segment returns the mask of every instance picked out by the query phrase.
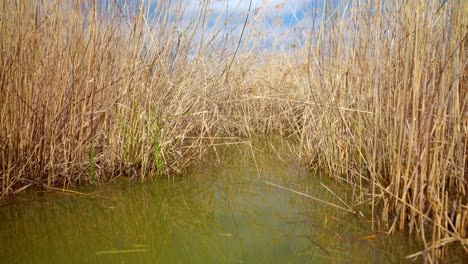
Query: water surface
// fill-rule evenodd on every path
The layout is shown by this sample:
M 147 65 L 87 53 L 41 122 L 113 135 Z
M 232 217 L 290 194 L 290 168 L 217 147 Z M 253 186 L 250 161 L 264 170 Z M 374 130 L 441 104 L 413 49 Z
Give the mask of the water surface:
M 331 181 L 326 176 L 314 175 L 306 168 L 292 159 L 285 141 L 272 140 L 249 144 L 245 143 L 219 147 L 212 157 L 194 167 L 189 174 L 172 181 L 159 180 L 142 183 L 125 179 L 100 187 L 82 187 L 78 191 L 84 194 L 70 193 L 30 193 L 18 196 L 13 204 L 0 207 L 0 258 L 2 263 L 361 263 L 366 262 L 383 263 L 404 261 L 404 256 L 419 250 L 420 246 L 402 234 L 388 236 L 378 231 L 372 231 L 368 217 L 361 219 L 356 215 L 266 183 L 270 182 L 341 206 L 345 206 L 319 183 L 326 185 L 349 204 L 352 199 L 352 191 Z

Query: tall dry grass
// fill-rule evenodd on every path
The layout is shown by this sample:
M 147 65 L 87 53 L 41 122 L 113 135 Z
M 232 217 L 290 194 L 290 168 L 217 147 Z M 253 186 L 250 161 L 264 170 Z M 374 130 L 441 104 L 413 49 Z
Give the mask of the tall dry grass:
M 252 7 L 248 16 L 233 30 L 219 17 L 214 27 L 210 26 L 210 7 L 207 1 L 194 14 L 187 1 L 160 1 L 137 4 L 112 2 L 99 6 L 99 1 L 3 1 L 1 5 L 0 112 L 0 163 L 3 197 L 34 185 L 66 187 L 75 182 L 99 182 L 123 175 L 144 179 L 156 175 L 174 175 L 183 170 L 220 139 L 232 138 L 276 131 L 299 140 L 301 147 L 297 152 L 303 160 L 356 189 L 356 202 L 370 204 L 374 224 L 386 228 L 391 232 L 405 229 L 420 236 L 427 248 L 418 254 L 431 263 L 443 258 L 445 245 L 455 245 L 468 252 L 468 184 L 468 109 L 468 4 L 463 1 L 351 1 L 324 1 L 324 8 L 309 10 L 289 32 L 280 32 L 281 19 L 264 17 Z M 261 25 L 269 19 L 274 21 L 268 33 Z
M 300 131 L 305 153 L 316 164 L 327 169 L 328 173 L 354 185 L 360 190 L 360 199 L 369 200 L 373 211 L 372 219 L 385 223 L 390 232 L 397 229 L 406 229 L 421 236 L 426 244 L 425 258 L 434 260 L 439 253 L 438 249 L 449 243 L 457 243 L 468 251 L 468 198 L 467 194 L 468 166 L 468 66 L 468 4 L 464 1 L 350 1 L 332 9 L 324 9 L 320 28 L 312 33 L 315 45 L 310 46 L 309 55 L 310 94 L 308 100 L 316 105 L 303 116 L 304 124 Z
M 206 95 L 216 85 L 215 81 L 207 82 L 207 52 L 200 48 L 201 52 L 194 56 L 189 48 L 203 43 L 196 43 L 193 37 L 209 23 L 201 18 L 206 9 L 200 10 L 194 25 L 179 25 L 186 6 L 182 3 L 175 6 L 162 2 L 155 6 L 142 2 L 139 6 L 132 2 L 120 4 L 109 1 L 107 6 L 97 1 L 2 1 L 0 12 L 2 17 L 1 32 L 0 147 L 0 163 L 2 175 L 2 196 L 20 191 L 32 185 L 43 185 L 48 187 L 59 184 L 67 187 L 70 183 L 86 181 L 95 182 L 122 174 L 138 176 L 143 179 L 146 175 L 163 174 L 180 171 L 193 159 L 192 155 L 203 151 L 204 142 L 203 138 L 210 137 L 216 120 L 212 110 L 213 104 L 208 101 Z M 169 8 L 174 12 L 162 12 Z M 187 28 L 175 30 L 179 26 Z M 157 11 L 150 12 L 150 7 Z

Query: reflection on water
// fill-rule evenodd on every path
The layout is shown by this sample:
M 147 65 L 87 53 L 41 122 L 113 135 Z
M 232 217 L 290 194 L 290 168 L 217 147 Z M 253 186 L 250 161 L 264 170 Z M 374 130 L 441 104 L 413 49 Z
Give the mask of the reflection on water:
M 27 201 L 32 194 L 17 198 L 18 202 L 7 206 L 0 207 L 0 262 L 11 263 L 166 263 L 325 263 L 398 262 L 403 261 L 405 255 L 417 251 L 421 247 L 402 235 L 385 236 L 383 232 L 371 231 L 369 221 L 358 219 L 355 215 L 264 183 L 268 181 L 302 192 L 331 203 L 340 204 L 337 198 L 320 185 L 320 181 L 332 189 L 342 198 L 350 202 L 352 192 L 319 175 L 313 176 L 301 165 L 288 159 L 287 148 L 284 141 L 275 140 L 275 152 L 264 140 L 251 147 L 247 143 L 217 148 L 220 164 L 214 158 L 195 167 L 191 174 L 172 182 L 160 180 L 146 183 L 132 182 L 126 179 L 93 189 L 85 188 L 79 191 L 90 195 L 82 195 L 67 193 L 36 193 L 34 199 Z

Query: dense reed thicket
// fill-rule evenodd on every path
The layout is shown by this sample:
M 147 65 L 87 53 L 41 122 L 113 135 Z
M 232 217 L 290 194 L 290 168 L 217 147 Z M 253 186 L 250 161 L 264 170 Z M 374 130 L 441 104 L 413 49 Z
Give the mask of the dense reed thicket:
M 311 45 L 309 54 L 310 86 L 308 101 L 315 103 L 303 116 L 303 126 L 299 131 L 304 148 L 304 155 L 308 155 L 313 164 L 326 169 L 329 173 L 365 191 L 360 193 L 362 199 L 371 201 L 374 219 L 387 224 L 390 230 L 408 228 L 411 233 L 418 233 L 425 240 L 430 259 L 435 259 L 436 249 L 453 242 L 459 242 L 468 251 L 468 198 L 467 194 L 468 168 L 468 66 L 468 4 L 464 1 L 375 1 L 375 5 L 369 8 L 356 2 L 354 8 L 344 7 L 337 12 L 338 16 L 330 14 L 313 36 L 315 45 Z
M 468 3 L 464 1 L 360 1 L 324 2 L 323 8 L 308 10 L 286 37 L 271 30 L 265 33 L 261 22 L 272 18 L 265 17 L 251 7 L 243 22 L 229 32 L 227 23 L 220 20 L 213 26 L 209 1 L 194 11 L 186 1 L 131 2 L 71 1 L 5 1 L 0 4 L 1 25 L 0 88 L 0 149 L 1 197 L 21 191 L 31 186 L 67 186 L 76 182 L 102 182 L 124 174 L 143 179 L 160 175 L 176 175 L 218 141 L 249 135 L 276 131 L 299 140 L 301 147 L 296 153 L 306 162 L 357 189 L 356 202 L 367 202 L 371 205 L 375 223 L 382 224 L 392 231 L 402 228 L 418 234 L 426 244 L 427 250 L 417 253 L 431 262 L 441 258 L 446 245 L 455 244 L 468 252 L 468 154 Z M 283 22 L 273 17 L 278 27 Z

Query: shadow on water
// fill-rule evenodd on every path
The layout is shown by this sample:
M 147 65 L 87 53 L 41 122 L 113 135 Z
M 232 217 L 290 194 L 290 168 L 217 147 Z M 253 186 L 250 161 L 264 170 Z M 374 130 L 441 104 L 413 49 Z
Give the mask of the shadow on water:
M 319 175 L 312 176 L 307 169 L 291 159 L 285 141 L 268 139 L 252 144 L 240 144 L 217 148 L 218 162 L 212 157 L 194 167 L 191 173 L 172 182 L 160 180 L 144 183 L 132 182 L 125 178 L 106 186 L 81 188 L 80 192 L 91 194 L 53 193 L 29 193 L 26 197 L 36 196 L 31 201 L 0 207 L 0 259 L 6 263 L 148 263 L 162 262 L 179 263 L 323 263 L 402 262 L 407 254 L 420 250 L 421 246 L 402 234 L 388 236 L 381 232 L 371 230 L 369 221 L 360 219 L 355 215 L 265 183 L 267 181 L 304 193 L 331 203 L 340 204 L 338 200 L 319 183 L 322 182 L 346 201 L 351 201 L 351 191 Z M 275 151 L 268 145 L 273 141 Z

